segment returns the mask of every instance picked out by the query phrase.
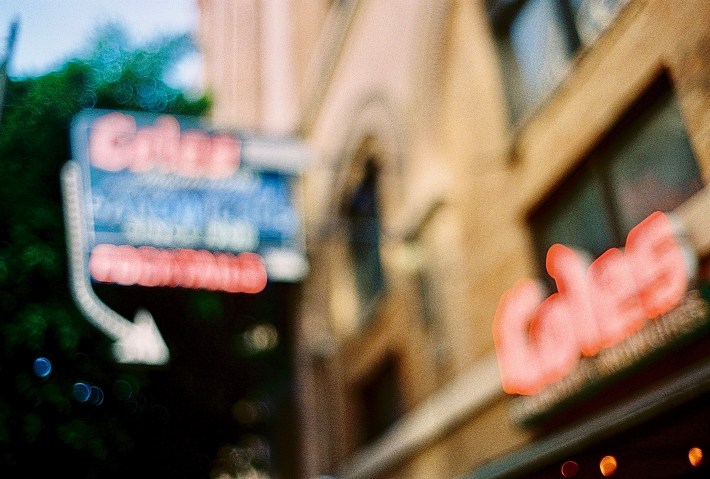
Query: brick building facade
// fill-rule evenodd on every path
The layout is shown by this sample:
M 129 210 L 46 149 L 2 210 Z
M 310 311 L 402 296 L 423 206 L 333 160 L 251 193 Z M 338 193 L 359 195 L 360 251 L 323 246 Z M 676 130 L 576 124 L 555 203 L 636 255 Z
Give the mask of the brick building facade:
M 710 75 L 710 4 L 703 0 L 433 1 L 419 0 L 199 0 L 207 86 L 214 99 L 212 118 L 219 125 L 302 139 L 314 154 L 300 181 L 300 201 L 311 271 L 302 284 L 296 356 L 300 470 L 304 479 L 326 474 L 341 478 L 387 478 L 530 477 L 538 470 L 563 478 L 560 464 L 575 456 L 581 478 L 603 444 L 635 443 L 625 436 L 676 407 L 696 412 L 696 423 L 706 424 L 710 368 L 704 287 L 710 279 Z M 609 248 L 623 246 L 628 232 L 655 210 L 668 211 L 681 226 L 698 267 L 685 302 L 676 310 L 679 332 L 644 332 L 664 344 L 647 350 L 632 345 L 634 334 L 622 345 L 624 374 L 590 385 L 583 379 L 568 391 L 520 398 L 503 391 L 491 327 L 502 295 L 522 277 L 546 279 L 545 253 L 554 242 L 576 246 L 596 258 Z M 688 446 L 706 440 L 687 427 Z M 687 477 L 683 464 L 666 477 Z M 668 435 L 658 431 L 657 444 L 668 444 Z

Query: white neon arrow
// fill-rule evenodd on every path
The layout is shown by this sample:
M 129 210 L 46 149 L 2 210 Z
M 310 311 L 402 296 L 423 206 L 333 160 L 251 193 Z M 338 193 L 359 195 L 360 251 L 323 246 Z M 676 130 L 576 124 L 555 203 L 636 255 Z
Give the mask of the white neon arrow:
M 63 166 L 61 174 L 64 203 L 64 214 L 68 232 L 67 237 L 70 282 L 71 290 L 77 305 L 87 319 L 114 341 L 114 356 L 118 362 L 157 365 L 167 364 L 169 357 L 169 350 L 158 329 L 151 314 L 143 308 L 137 312 L 133 322 L 121 316 L 105 304 L 96 294 L 91 286 L 86 266 L 88 244 L 86 233 L 81 196 L 81 167 L 74 161 L 69 161 Z

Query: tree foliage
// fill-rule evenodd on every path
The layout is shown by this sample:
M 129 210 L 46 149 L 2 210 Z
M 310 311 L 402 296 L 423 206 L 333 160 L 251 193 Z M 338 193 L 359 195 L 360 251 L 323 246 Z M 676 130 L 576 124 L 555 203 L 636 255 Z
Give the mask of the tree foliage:
M 69 130 L 73 116 L 82 109 L 91 107 L 133 110 L 144 110 L 193 115 L 203 114 L 209 106 L 207 98 L 192 99 L 166 83 L 165 77 L 177 61 L 195 48 L 188 34 L 161 38 L 133 48 L 123 28 L 109 24 L 98 32 L 85 56 L 41 77 L 9 80 L 0 129 L 0 210 L 0 382 L 0 477 L 41 477 L 65 472 L 87 477 L 125 477 L 128 465 L 138 455 L 136 436 L 141 432 L 133 419 L 147 407 L 141 390 L 148 387 L 143 372 L 118 368 L 110 355 L 110 341 L 82 317 L 71 300 L 67 279 L 66 248 L 59 179 L 61 166 L 70 158 Z M 82 396 L 84 389 L 93 395 Z

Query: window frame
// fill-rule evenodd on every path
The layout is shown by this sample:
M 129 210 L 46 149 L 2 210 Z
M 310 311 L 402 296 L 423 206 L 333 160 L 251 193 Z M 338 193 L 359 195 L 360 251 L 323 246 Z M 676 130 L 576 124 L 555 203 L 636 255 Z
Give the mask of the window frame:
M 604 0 L 486 0 L 485 5 L 496 49 L 502 75 L 507 106 L 512 124 L 517 125 L 530 116 L 548 100 L 568 75 L 577 57 L 586 49 L 592 46 L 605 31 L 611 26 L 631 0 L 615 0 L 610 4 Z M 545 79 L 543 74 L 539 76 L 541 87 L 537 91 L 524 78 L 521 62 L 515 53 L 511 31 L 524 15 L 529 15 L 533 4 L 542 5 L 543 1 L 547 3 L 550 15 L 545 23 L 530 23 L 536 25 L 536 31 L 542 32 L 541 26 L 546 26 L 549 32 L 541 34 L 538 38 L 559 39 L 560 47 L 559 52 L 564 59 L 565 65 L 560 67 L 557 72 L 547 68 L 554 62 L 554 58 L 550 56 L 530 71 L 548 73 L 550 78 Z M 552 19 L 563 35 L 551 35 L 549 31 Z M 537 13 L 544 13 L 543 6 Z M 525 41 L 530 42 L 530 36 Z
M 611 222 L 611 243 L 604 245 L 600 245 L 594 253 L 599 254 L 609 248 L 624 246 L 628 231 L 636 225 L 623 225 L 624 208 L 616 198 L 614 184 L 618 180 L 614 177 L 613 168 L 630 157 L 618 153 L 634 143 L 636 138 L 656 117 L 668 112 L 678 113 L 680 125 L 684 134 L 683 139 L 690 155 L 679 157 L 688 161 L 687 166 L 694 170 L 694 175 L 687 184 L 690 188 L 682 191 L 683 197 L 671 210 L 681 205 L 704 187 L 705 183 L 701 165 L 695 152 L 684 121 L 681 107 L 668 71 L 663 70 L 593 148 L 580 163 L 577 169 L 565 177 L 545 199 L 528 214 L 527 220 L 535 248 L 538 270 L 551 286 L 555 285 L 546 273 L 545 263 L 547 251 L 550 245 L 557 241 L 544 241 L 544 229 L 554 222 L 557 218 L 546 218 L 556 208 L 568 206 L 562 199 L 587 185 L 583 182 L 584 176 L 589 176 L 601 185 L 600 192 L 605 213 Z M 649 172 L 658 165 L 655 157 L 649 159 Z M 574 247 L 579 245 L 567 244 L 567 246 Z

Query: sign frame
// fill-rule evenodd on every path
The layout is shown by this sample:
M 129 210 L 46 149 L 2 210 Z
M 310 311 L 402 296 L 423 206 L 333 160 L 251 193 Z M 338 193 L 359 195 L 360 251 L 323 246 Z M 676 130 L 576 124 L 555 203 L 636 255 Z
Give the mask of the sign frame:
M 169 361 L 169 351 L 150 313 L 144 309 L 139 310 L 132 322 L 110 309 L 93 291 L 92 282 L 106 282 L 124 285 L 179 287 L 219 290 L 230 292 L 259 293 L 269 281 L 298 282 L 308 273 L 304 237 L 296 204 L 296 178 L 310 157 L 310 150 L 295 138 L 271 138 L 208 128 L 203 118 L 128 111 L 91 109 L 77 114 L 71 127 L 72 159 L 65 164 L 61 173 L 71 288 L 76 304 L 89 321 L 115 341 L 114 352 L 118 362 L 162 365 Z M 159 228 L 154 238 L 144 232 L 162 214 L 177 221 L 165 238 Z M 218 228 L 206 229 L 213 209 L 236 226 L 220 237 Z M 175 232 L 189 220 L 202 226 L 191 243 Z M 210 161 L 222 161 L 209 177 L 200 174 L 204 158 L 211 154 Z M 240 214 L 260 222 L 249 231 L 235 220 Z M 97 273 L 102 265 L 123 271 L 124 276 L 102 276 Z M 132 233 L 125 226 L 130 215 L 145 219 Z M 186 201 L 177 216 L 170 207 L 169 198 Z M 143 254 L 138 262 L 130 263 L 125 255 L 115 255 L 119 251 Z M 165 271 L 166 267 L 173 272 L 160 281 L 145 271 Z M 111 253 L 98 260 L 93 256 L 98 246 Z M 165 262 L 150 270 L 146 257 Z M 150 194 L 167 202 L 167 208 L 158 201 L 151 201 Z M 243 201 L 253 199 L 249 205 L 239 205 L 236 197 Z M 113 208 L 108 215 L 101 208 L 107 204 Z M 264 233 L 267 222 L 271 227 L 271 237 Z M 232 237 L 240 232 L 246 235 L 240 239 Z M 94 133 L 104 127 L 98 140 Z M 221 243 L 210 240 L 230 237 Z M 291 223 L 278 223 L 285 217 Z M 275 211 L 286 215 L 279 218 Z

